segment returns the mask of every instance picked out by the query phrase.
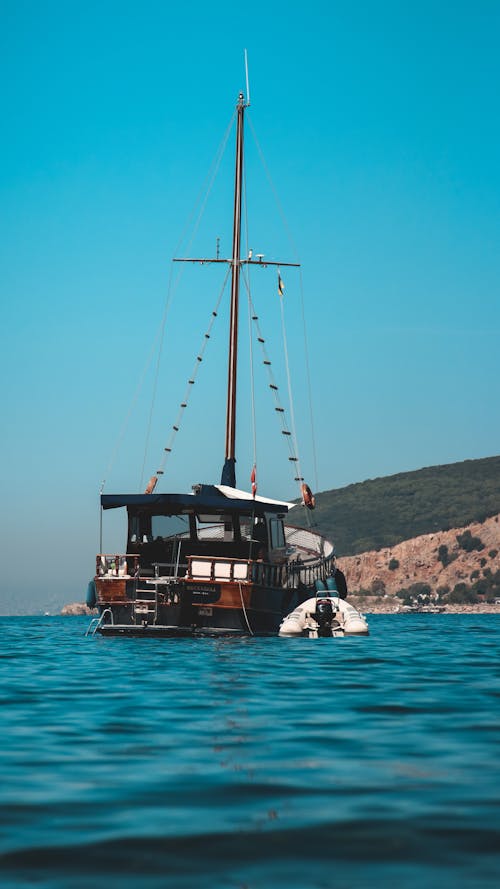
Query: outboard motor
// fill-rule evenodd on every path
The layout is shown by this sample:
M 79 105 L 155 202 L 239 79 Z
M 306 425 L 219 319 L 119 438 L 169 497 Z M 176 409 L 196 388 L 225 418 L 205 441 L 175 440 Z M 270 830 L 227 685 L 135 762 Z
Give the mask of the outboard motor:
M 316 610 L 313 616 L 318 625 L 318 637 L 327 637 L 332 635 L 332 630 L 334 626 L 338 626 L 338 622 L 334 619 L 335 613 L 333 608 L 331 599 L 327 598 L 317 599 L 316 606 Z

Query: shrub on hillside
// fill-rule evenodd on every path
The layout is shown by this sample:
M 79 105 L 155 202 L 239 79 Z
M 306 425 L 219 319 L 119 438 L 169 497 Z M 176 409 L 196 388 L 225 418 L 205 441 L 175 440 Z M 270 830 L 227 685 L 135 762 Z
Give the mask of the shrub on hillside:
M 437 593 L 441 602 L 455 604 L 473 604 L 484 599 L 488 602 L 493 602 L 495 599 L 500 597 L 500 570 L 493 573 L 487 569 L 483 577 L 476 579 L 472 585 L 462 582 L 458 583 L 452 591 L 445 587 L 438 588 Z
M 442 564 L 444 568 L 449 564 L 449 555 L 448 548 L 446 544 L 441 544 L 438 549 L 438 559 Z
M 428 597 L 431 593 L 431 589 L 430 585 L 422 582 L 416 582 L 411 584 L 407 592 L 414 597 Z
M 412 583 L 408 588 L 402 588 L 395 593 L 396 597 L 403 600 L 403 604 L 410 605 L 417 602 L 417 601 L 424 604 L 430 604 L 431 588 L 428 584 L 421 582 Z M 443 587 L 440 589 L 449 591 L 449 587 Z
M 391 558 L 388 565 L 389 570 L 396 570 L 399 566 L 399 561 L 395 558 Z
M 464 549 L 467 552 L 471 552 L 475 550 L 480 551 L 486 547 L 479 537 L 473 537 L 470 530 L 466 530 L 461 534 L 457 535 L 456 538 L 460 548 Z
M 476 604 L 478 600 L 478 594 L 470 588 L 465 583 L 461 582 L 454 587 L 453 591 L 450 592 L 446 598 L 446 601 L 451 604 Z

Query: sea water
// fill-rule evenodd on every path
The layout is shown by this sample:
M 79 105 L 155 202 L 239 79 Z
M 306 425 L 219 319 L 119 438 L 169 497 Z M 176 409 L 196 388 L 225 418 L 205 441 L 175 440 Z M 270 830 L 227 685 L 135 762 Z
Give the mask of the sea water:
M 269 638 L 161 640 L 85 637 L 87 618 L 1 618 L 0 679 L 1 709 L 0 795 L 1 799 L 0 885 L 65 889 L 150 887 L 263 889 L 377 887 L 492 887 L 500 885 L 500 615 L 370 615 L 370 637 L 314 640 Z

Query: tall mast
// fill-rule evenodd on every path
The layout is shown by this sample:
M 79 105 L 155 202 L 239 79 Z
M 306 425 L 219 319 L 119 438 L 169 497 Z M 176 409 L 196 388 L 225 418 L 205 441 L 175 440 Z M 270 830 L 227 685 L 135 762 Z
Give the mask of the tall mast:
M 237 353 L 238 349 L 238 315 L 239 303 L 241 224 L 243 160 L 244 114 L 246 106 L 244 95 L 240 93 L 237 106 L 237 126 L 234 200 L 232 265 L 230 316 L 228 373 L 226 423 L 225 462 L 222 472 L 221 483 L 236 488 L 235 456 L 236 424 Z
M 218 244 L 216 257 L 208 258 L 195 257 L 187 258 L 174 258 L 174 262 L 211 263 L 224 263 L 231 266 L 231 294 L 227 396 L 225 458 L 221 479 L 221 484 L 236 488 L 236 475 L 235 466 L 237 369 L 239 288 L 241 267 L 245 265 L 258 265 L 262 268 L 269 266 L 297 266 L 298 263 L 266 261 L 261 253 L 253 260 L 251 253 L 245 258 L 241 260 L 241 214 L 242 208 L 244 111 L 249 106 L 248 71 L 245 54 L 247 78 L 247 97 L 241 92 L 236 106 L 237 116 L 236 149 L 233 228 L 232 259 L 220 258 Z

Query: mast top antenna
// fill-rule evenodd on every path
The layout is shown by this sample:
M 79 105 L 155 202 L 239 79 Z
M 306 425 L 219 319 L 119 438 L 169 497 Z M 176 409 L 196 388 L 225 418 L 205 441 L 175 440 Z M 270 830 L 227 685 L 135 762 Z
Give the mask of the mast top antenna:
M 248 60 L 248 56 L 246 48 L 244 51 L 245 68 L 246 80 L 246 103 L 247 107 L 250 106 L 250 92 L 249 83 Z

